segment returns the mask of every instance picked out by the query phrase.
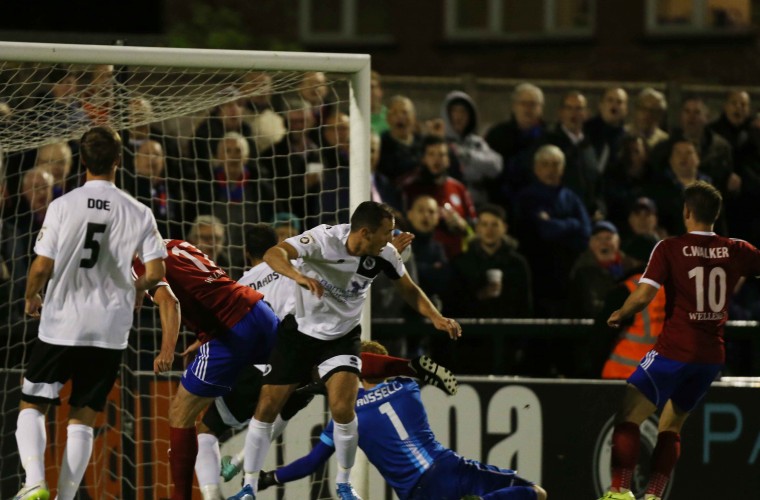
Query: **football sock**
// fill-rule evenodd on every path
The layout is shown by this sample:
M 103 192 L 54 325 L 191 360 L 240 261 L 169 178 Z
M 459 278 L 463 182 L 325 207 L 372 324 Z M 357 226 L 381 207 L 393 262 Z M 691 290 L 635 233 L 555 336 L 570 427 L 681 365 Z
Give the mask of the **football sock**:
M 363 352 L 361 355 L 362 364 L 361 373 L 361 378 L 376 379 L 380 379 L 392 376 L 403 376 L 416 377 L 417 373 L 409 365 L 409 359 L 398 358 L 374 353 Z
M 209 484 L 200 487 L 200 489 L 203 500 L 219 500 L 222 496 L 220 484 Z
M 282 434 L 288 423 L 288 420 L 285 420 L 278 414 L 273 424 L 271 439 L 273 441 L 277 439 Z
M 80 424 L 70 424 L 67 428 L 67 440 L 64 452 L 62 465 L 58 482 L 58 489 L 57 498 L 60 500 L 73 500 L 77 493 L 80 484 L 90 460 L 93 444 L 93 428 L 89 426 Z
M 244 475 L 244 485 L 250 485 L 256 493 L 258 485 L 257 482 L 258 473 L 262 468 L 271 444 L 271 439 L 273 424 L 259 421 L 254 418 L 250 421 L 245 443 Z
M 198 450 L 198 443 L 195 427 L 187 428 L 178 428 L 170 427 L 170 450 L 169 457 L 172 479 L 174 488 L 173 491 L 172 500 L 188 500 L 192 499 L 193 472 Z
M 215 435 L 208 433 L 201 433 L 197 435 L 198 445 L 198 452 L 195 464 L 195 471 L 198 483 L 201 487 L 220 483 L 221 467 L 221 456 L 218 439 Z
M 612 482 L 611 488 L 619 490 L 622 489 L 630 490 L 632 477 L 639 458 L 640 446 L 640 430 L 639 425 L 631 422 L 621 422 L 615 426 L 612 438 L 612 453 L 611 460 Z
M 46 441 L 45 416 L 34 408 L 27 408 L 20 411 L 17 420 L 17 429 L 15 434 L 21 462 L 26 474 L 25 484 L 29 485 L 34 484 L 45 479 L 45 469 L 44 456 Z
M 647 486 L 646 493 L 662 497 L 666 486 L 672 471 L 680 455 L 680 434 L 670 431 L 665 431 L 659 433 L 656 445 L 652 455 L 652 464 L 650 478 Z
M 353 420 L 347 424 L 334 423 L 334 433 L 333 437 L 336 453 L 336 460 L 338 465 L 338 469 L 336 483 L 344 483 L 349 482 L 350 471 L 354 464 L 358 442 L 358 421 L 355 415 Z

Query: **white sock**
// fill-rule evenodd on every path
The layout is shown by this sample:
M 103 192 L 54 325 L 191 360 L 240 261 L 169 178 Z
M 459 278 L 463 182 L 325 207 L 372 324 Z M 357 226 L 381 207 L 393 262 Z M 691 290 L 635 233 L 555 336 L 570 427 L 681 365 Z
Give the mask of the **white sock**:
M 93 445 L 93 428 L 86 425 L 78 424 L 69 424 L 67 428 L 67 440 L 64 452 L 62 465 L 58 483 L 58 493 L 57 498 L 60 500 L 73 500 L 76 494 L 89 462 L 91 456 Z
M 44 455 L 46 444 L 45 416 L 36 409 L 32 408 L 27 408 L 20 411 L 17 421 L 17 428 L 15 434 L 21 462 L 26 474 L 25 484 L 30 485 L 35 484 L 45 479 L 45 459 Z
M 220 484 L 209 484 L 200 487 L 200 489 L 203 500 L 219 500 L 223 498 L 221 490 Z
M 198 483 L 202 488 L 207 485 L 220 485 L 221 463 L 221 456 L 218 439 L 215 435 L 207 433 L 201 433 L 197 435 L 198 445 L 198 452 L 195 465 L 195 472 L 197 477 Z M 213 499 L 217 500 L 218 496 Z
M 337 483 L 344 483 L 349 482 L 350 471 L 355 461 L 356 451 L 358 443 L 358 421 L 356 415 L 351 422 L 344 424 L 334 423 L 334 433 L 333 437 L 336 453 L 336 459 L 338 466 L 338 470 L 336 480 Z
M 271 440 L 274 441 L 282 434 L 288 424 L 288 420 L 285 420 L 278 414 L 273 425 L 272 435 Z
M 231 458 L 231 463 L 237 467 L 241 467 L 244 462 L 245 456 L 245 445 L 236 455 Z
M 256 493 L 257 491 L 257 483 L 258 473 L 262 468 L 271 443 L 271 439 L 273 424 L 259 421 L 253 418 L 249 424 L 245 445 L 244 475 L 244 485 L 250 485 Z

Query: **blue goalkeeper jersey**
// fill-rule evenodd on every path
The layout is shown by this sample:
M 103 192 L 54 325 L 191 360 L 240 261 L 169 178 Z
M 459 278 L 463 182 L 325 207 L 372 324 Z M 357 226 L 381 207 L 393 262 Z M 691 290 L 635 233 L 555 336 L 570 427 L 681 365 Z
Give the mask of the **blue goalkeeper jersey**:
M 356 408 L 359 425 L 359 446 L 388 483 L 392 486 L 400 498 L 407 498 L 423 473 L 430 468 L 436 458 L 448 451 L 437 441 L 429 425 L 426 412 L 420 397 L 420 388 L 416 381 L 403 378 L 397 378 L 381 384 L 370 390 L 359 389 Z M 328 446 L 333 447 L 333 423 L 332 419 L 321 436 L 321 440 Z

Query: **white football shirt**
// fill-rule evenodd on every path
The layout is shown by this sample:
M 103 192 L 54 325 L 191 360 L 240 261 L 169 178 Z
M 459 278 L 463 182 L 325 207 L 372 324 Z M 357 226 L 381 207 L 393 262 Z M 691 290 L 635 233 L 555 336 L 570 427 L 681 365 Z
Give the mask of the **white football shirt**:
M 282 319 L 288 314 L 292 314 L 295 312 L 296 290 L 297 286 L 294 280 L 288 278 L 276 272 L 266 262 L 261 262 L 244 273 L 244 274 L 238 281 L 240 284 L 251 287 L 264 295 L 264 300 L 269 303 L 278 318 Z
M 306 335 L 325 340 L 335 339 L 346 334 L 360 323 L 362 308 L 370 286 L 376 276 L 383 272 L 391 279 L 400 279 L 406 271 L 400 255 L 390 243 L 386 245 L 378 256 L 353 256 L 348 253 L 346 244 L 350 230 L 350 224 L 333 225 L 321 225 L 285 241 L 296 249 L 303 263 L 300 268 L 301 273 L 320 282 L 325 290 L 321 299 L 302 287 L 296 286 L 296 301 L 295 316 L 300 331 Z
M 108 181 L 91 181 L 55 200 L 49 206 L 34 249 L 36 254 L 55 260 L 54 271 L 49 281 L 42 308 L 38 338 L 50 344 L 75 346 L 90 346 L 113 349 L 126 349 L 129 331 L 132 324 L 135 290 L 131 271 L 132 261 L 136 253 L 143 262 L 166 258 L 167 254 L 151 210 L 143 205 Z

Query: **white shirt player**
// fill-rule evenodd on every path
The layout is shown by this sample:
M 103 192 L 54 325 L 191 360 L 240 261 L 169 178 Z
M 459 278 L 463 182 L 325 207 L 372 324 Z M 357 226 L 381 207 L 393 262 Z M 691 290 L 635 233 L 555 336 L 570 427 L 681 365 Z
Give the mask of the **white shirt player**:
M 296 302 L 295 315 L 299 331 L 307 335 L 324 340 L 339 338 L 360 324 L 362 308 L 371 284 L 379 273 L 383 272 L 393 279 L 400 279 L 406 272 L 401 257 L 396 249 L 390 243 L 386 245 L 378 256 L 353 256 L 348 253 L 346 244 L 350 230 L 350 224 L 342 224 L 333 226 L 321 225 L 303 233 L 285 240 L 289 244 L 295 248 L 303 262 L 300 268 L 301 273 L 320 282 L 324 288 L 324 293 L 321 299 L 315 296 L 308 290 L 296 286 Z
M 237 282 L 243 285 L 249 286 L 263 294 L 264 294 L 264 300 L 269 303 L 278 318 L 282 319 L 288 314 L 293 314 L 295 310 L 296 295 L 298 286 L 295 281 L 279 274 L 272 269 L 267 263 L 261 262 L 244 273 L 244 275 Z M 298 263 L 293 262 L 298 268 Z
M 132 261 L 136 253 L 143 262 L 168 256 L 151 210 L 143 205 L 108 181 L 93 180 L 55 200 L 49 206 L 34 249 L 36 254 L 55 260 L 53 274 L 48 284 L 41 314 L 39 338 L 48 344 L 75 346 L 89 346 L 113 349 L 126 349 L 129 331 L 132 324 L 135 290 L 131 272 Z

